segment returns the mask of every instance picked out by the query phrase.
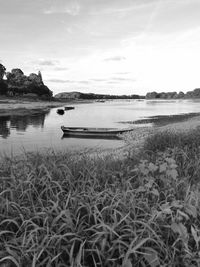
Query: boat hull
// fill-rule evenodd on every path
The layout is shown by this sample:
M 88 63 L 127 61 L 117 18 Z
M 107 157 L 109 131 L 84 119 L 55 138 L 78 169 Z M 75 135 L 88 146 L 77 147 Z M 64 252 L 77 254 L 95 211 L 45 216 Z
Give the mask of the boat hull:
M 82 137 L 105 138 L 114 138 L 123 133 L 130 131 L 130 129 L 122 129 L 104 128 L 84 128 L 66 127 L 62 126 L 61 128 L 65 136 L 73 136 Z
M 69 106 L 67 107 L 65 107 L 66 112 L 67 110 L 71 110 L 75 109 L 75 107 Z

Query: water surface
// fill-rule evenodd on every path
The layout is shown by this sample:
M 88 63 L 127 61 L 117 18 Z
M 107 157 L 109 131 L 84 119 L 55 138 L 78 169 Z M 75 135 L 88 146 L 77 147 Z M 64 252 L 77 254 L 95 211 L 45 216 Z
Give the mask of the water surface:
M 200 100 L 145 100 L 140 101 L 134 100 L 115 100 L 102 103 L 76 104 L 74 110 L 67 111 L 62 116 L 57 114 L 57 108 L 53 108 L 48 112 L 37 115 L 17 116 L 8 116 L 0 117 L 0 152 L 9 152 L 31 151 L 45 149 L 66 150 L 75 150 L 95 148 L 116 148 L 123 145 L 123 140 L 86 139 L 80 138 L 64 138 L 61 129 L 60 130 L 61 125 L 76 127 L 112 127 L 117 128 L 138 127 L 142 125 L 123 124 L 119 122 L 133 121 L 151 116 L 164 115 L 170 115 L 195 112 L 200 112 Z

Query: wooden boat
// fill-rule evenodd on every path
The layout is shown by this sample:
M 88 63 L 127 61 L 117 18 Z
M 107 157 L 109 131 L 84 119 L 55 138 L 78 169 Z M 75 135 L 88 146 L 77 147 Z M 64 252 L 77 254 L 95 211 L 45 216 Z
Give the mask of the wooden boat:
M 67 127 L 61 126 L 61 128 L 65 136 L 70 136 L 89 137 L 104 138 L 111 137 L 109 138 L 115 137 L 126 132 L 132 131 L 132 129 L 125 129 L 107 128 L 101 128 L 83 127 Z
M 65 110 L 71 110 L 76 108 L 72 106 L 71 106 L 67 106 L 66 105 Z

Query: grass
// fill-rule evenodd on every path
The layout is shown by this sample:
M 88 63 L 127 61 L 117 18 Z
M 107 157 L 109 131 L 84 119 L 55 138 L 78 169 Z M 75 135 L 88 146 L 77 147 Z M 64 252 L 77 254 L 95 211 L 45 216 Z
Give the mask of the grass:
M 180 135 L 171 135 L 167 132 L 157 133 L 149 137 L 141 150 L 133 151 L 122 158 L 111 155 L 78 155 L 67 153 L 57 153 L 53 152 L 46 154 L 35 153 L 31 154 L 24 153 L 20 158 L 3 156 L 0 163 L 0 266 L 66 266 L 83 267 L 90 266 L 117 267 L 146 266 L 154 267 L 161 266 L 165 267 L 172 266 L 200 266 L 200 256 L 199 252 L 200 238 L 200 188 L 199 184 L 200 170 L 200 158 L 199 135 L 198 130 Z
M 55 107 L 59 107 L 63 105 L 64 104 L 57 101 L 44 101 L 41 99 L 37 99 L 22 97 L 9 97 L 1 96 L 0 99 L 0 116 L 16 116 L 16 115 L 20 116 L 34 114 L 42 114 L 48 112 L 51 108 Z
M 200 146 L 200 128 L 199 126 L 195 128 L 183 131 L 183 130 L 170 129 L 158 131 L 154 134 L 150 134 L 149 137 L 147 137 L 145 141 L 144 148 L 145 150 L 156 151 L 163 151 L 167 148 L 175 148 L 173 147 L 184 148 L 185 146 L 189 147 L 193 147 L 195 148 L 199 146 Z

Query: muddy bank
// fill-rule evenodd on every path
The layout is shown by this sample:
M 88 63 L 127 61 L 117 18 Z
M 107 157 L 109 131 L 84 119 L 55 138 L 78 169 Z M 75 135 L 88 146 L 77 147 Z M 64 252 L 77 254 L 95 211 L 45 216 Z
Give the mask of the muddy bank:
M 23 99 L 9 99 L 3 98 L 5 99 L 0 99 L 0 116 L 10 116 L 15 115 L 22 116 L 27 115 L 44 113 L 50 110 L 51 108 L 56 107 L 62 106 L 62 103 L 58 102 L 50 101 L 44 101 L 38 100 L 38 101 Z
M 138 120 L 134 121 L 119 122 L 122 123 L 131 124 L 135 125 L 148 124 L 152 124 L 152 126 L 159 127 L 179 122 L 183 122 L 192 118 L 200 116 L 200 113 L 186 113 L 182 114 L 170 115 L 165 115 L 153 116 Z

